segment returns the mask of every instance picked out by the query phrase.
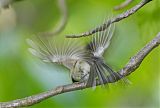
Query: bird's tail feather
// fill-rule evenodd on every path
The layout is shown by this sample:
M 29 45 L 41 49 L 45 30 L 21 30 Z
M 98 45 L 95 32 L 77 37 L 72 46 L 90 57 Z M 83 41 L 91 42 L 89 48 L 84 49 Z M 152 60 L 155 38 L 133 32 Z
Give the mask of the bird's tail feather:
M 123 75 L 118 74 L 120 73 L 115 72 L 106 64 L 102 62 L 94 62 L 94 63 L 91 67 L 91 69 L 88 81 L 87 82 L 87 86 L 92 86 L 92 87 L 96 86 L 96 83 L 98 83 L 103 86 L 108 83 L 115 82 L 123 77 L 121 76 Z

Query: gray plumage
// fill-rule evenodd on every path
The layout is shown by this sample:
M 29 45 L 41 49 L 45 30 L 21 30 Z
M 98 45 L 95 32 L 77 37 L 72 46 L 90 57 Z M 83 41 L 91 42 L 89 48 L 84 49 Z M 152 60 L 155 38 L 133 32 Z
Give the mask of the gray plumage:
M 34 55 L 38 57 L 45 62 L 49 62 L 61 64 L 68 68 L 70 70 L 71 74 L 71 79 L 72 77 L 73 82 L 78 81 L 85 81 L 87 82 L 87 86 L 95 86 L 98 81 L 102 86 L 103 84 L 108 82 L 112 82 L 118 78 L 118 77 L 122 77 L 122 76 L 112 70 L 105 62 L 103 58 L 103 55 L 105 51 L 108 47 L 112 38 L 114 30 L 114 26 L 109 26 L 106 30 L 95 34 L 92 38 L 90 43 L 86 46 L 85 46 L 81 44 L 77 44 L 80 43 L 74 40 L 73 38 L 71 42 L 68 42 L 66 39 L 66 44 L 64 41 L 64 45 L 57 45 L 56 42 L 52 42 L 49 40 L 39 38 L 39 41 L 37 41 L 33 42 L 33 41 L 29 39 L 27 40 L 29 44 L 32 48 L 29 48 L 29 51 Z

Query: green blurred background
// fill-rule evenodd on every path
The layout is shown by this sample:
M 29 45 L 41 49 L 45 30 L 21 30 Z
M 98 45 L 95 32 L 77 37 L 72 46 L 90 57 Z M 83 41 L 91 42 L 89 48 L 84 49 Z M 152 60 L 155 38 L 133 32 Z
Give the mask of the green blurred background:
M 25 0 L 21 2 L 14 3 L 11 8 L 1 12 L 0 15 L 0 101 L 7 101 L 32 95 L 54 88 L 57 86 L 72 83 L 69 77 L 69 71 L 63 67 L 52 64 L 47 64 L 42 62 L 38 59 L 30 54 L 27 49 L 29 47 L 26 42 L 26 38 L 31 38 L 33 33 L 47 31 L 57 26 L 58 23 L 61 16 L 56 0 Z M 146 108 L 160 108 L 160 81 L 159 77 L 160 69 L 160 48 L 158 47 L 151 52 L 145 59 L 137 70 L 129 76 L 127 77 L 133 84 L 126 86 L 120 83 L 110 84 L 110 90 L 103 89 L 99 87 L 95 90 L 89 89 L 81 90 L 63 94 L 53 97 L 31 107 L 29 108 L 137 108 L 141 107 Z M 136 13 L 128 18 L 117 23 L 114 37 L 110 46 L 105 55 L 105 60 L 114 70 L 118 70 L 122 68 L 134 54 L 135 54 L 147 43 L 155 37 L 160 30 L 160 0 L 154 0 L 145 6 Z M 116 15 L 136 5 L 141 0 L 134 0 L 134 2 L 125 8 L 119 11 L 114 11 L 112 8 L 125 0 L 67 0 L 67 4 L 69 16 L 67 25 L 64 31 L 60 35 L 63 39 L 65 34 L 74 34 L 83 32 L 91 29 L 98 25 L 100 25 L 107 16 Z

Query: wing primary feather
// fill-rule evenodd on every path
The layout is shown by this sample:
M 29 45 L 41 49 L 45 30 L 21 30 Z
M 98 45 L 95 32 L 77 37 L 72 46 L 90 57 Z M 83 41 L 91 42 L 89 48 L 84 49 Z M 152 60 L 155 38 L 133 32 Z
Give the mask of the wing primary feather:
M 103 80 L 101 73 L 101 72 L 98 67 L 96 63 L 95 62 L 95 67 L 96 71 L 95 72 L 97 73 L 98 79 L 99 80 L 101 85 L 103 86 L 104 83 Z
M 98 68 L 100 71 L 100 73 L 102 77 L 104 83 L 107 82 L 108 82 L 108 78 L 106 76 L 105 71 L 102 65 L 103 64 L 97 64 L 97 67 L 100 67 Z
M 38 38 L 42 44 L 43 44 L 46 49 L 47 49 L 48 53 L 52 55 L 52 53 L 48 47 L 40 37 L 38 37 Z
M 41 47 L 37 45 L 39 43 L 35 44 L 32 40 L 28 39 L 27 38 L 27 43 L 33 48 L 29 48 L 29 51 L 34 55 L 42 59 L 43 60 L 47 58 L 45 55 L 48 55 L 48 52 L 46 51 Z
M 87 86 L 89 87 L 93 86 L 93 85 L 95 74 L 94 70 L 95 70 L 93 66 L 91 66 L 91 67 L 88 80 L 87 83 L 86 87 Z
M 56 42 L 54 41 L 56 40 L 50 41 L 52 40 L 48 40 L 45 38 L 44 40 L 40 38 L 38 38 L 38 40 L 34 42 L 31 40 L 26 40 L 30 42 L 28 42 L 31 46 L 33 50 L 30 49 L 30 53 L 31 51 L 33 55 L 35 55 L 44 61 L 47 62 L 57 63 L 62 64 L 68 68 L 70 67 L 70 68 L 72 67 L 74 62 L 78 60 L 82 60 L 86 58 L 86 52 L 83 46 L 80 46 L 80 44 L 77 44 L 77 43 L 73 41 L 69 43 L 69 41 L 64 41 L 64 44 L 60 44 Z
M 109 66 L 104 63 L 103 64 L 104 68 L 109 72 L 109 76 L 112 76 L 108 78 L 111 78 L 111 82 L 112 80 L 116 80 L 116 76 L 113 74 L 115 73 Z
M 110 80 L 112 81 L 111 82 L 115 81 L 120 78 L 122 78 L 122 76 L 118 73 L 113 71 L 109 66 L 104 63 L 103 64 L 104 68 L 110 73 L 111 77 L 111 78 L 115 78 Z
M 101 40 L 103 40 L 101 42 L 104 47 L 105 43 L 104 42 L 107 30 L 106 30 L 102 32 L 102 36 Z M 103 25 L 104 23 L 105 25 L 106 20 L 105 18 Z
M 98 57 L 102 57 L 103 54 L 108 47 L 110 43 L 111 39 L 112 38 L 115 27 L 114 23 L 113 25 L 110 25 L 106 30 L 93 34 L 92 39 L 91 37 L 91 42 L 88 44 L 86 48 L 88 49 L 86 50 L 89 50 L 93 55 L 94 56 Z M 104 29 L 104 26 L 101 28 Z

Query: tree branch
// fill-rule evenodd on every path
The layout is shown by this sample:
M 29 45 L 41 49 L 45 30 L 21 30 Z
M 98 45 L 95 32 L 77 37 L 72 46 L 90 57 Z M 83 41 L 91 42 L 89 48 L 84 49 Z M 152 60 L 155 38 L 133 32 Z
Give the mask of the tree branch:
M 62 15 L 61 18 L 59 25 L 56 27 L 56 29 L 50 32 L 44 32 L 37 34 L 40 36 L 55 36 L 61 32 L 65 27 L 67 23 L 68 18 L 68 14 L 67 10 L 68 12 L 65 0 L 58 0 L 59 8 L 61 12 Z
M 88 36 L 100 31 L 103 31 L 108 28 L 110 24 L 117 22 L 119 22 L 119 21 L 128 17 L 133 14 L 141 8 L 146 4 L 150 2 L 152 0 L 142 0 L 141 2 L 129 10 L 128 10 L 125 12 L 121 14 L 120 14 L 113 18 L 109 20 L 105 23 L 98 27 L 94 29 L 80 34 L 66 35 L 67 38 L 76 38 Z
M 124 2 L 119 5 L 114 7 L 114 10 L 118 10 L 122 9 L 131 3 L 133 0 L 125 0 Z
M 11 101 L 7 102 L 0 102 L 0 108 L 12 108 L 21 107 L 30 106 L 40 102 L 48 98 L 64 93 L 73 91 L 80 90 L 87 88 L 88 88 L 85 83 L 74 83 L 72 84 L 71 84 L 60 86 L 54 89 L 38 94 L 24 98 Z M 160 31 L 155 38 L 151 41 L 143 48 L 134 56 L 130 59 L 130 60 L 126 65 L 126 66 L 117 72 L 124 76 L 120 78 L 116 78 L 116 80 L 111 82 L 104 82 L 107 83 L 113 83 L 119 80 L 124 77 L 129 75 L 133 72 L 138 68 L 145 57 L 155 48 L 160 44 Z M 99 83 L 97 83 L 97 86 L 101 84 Z

